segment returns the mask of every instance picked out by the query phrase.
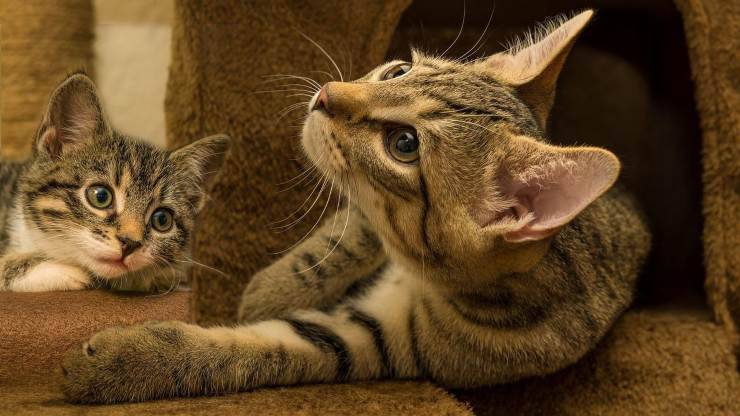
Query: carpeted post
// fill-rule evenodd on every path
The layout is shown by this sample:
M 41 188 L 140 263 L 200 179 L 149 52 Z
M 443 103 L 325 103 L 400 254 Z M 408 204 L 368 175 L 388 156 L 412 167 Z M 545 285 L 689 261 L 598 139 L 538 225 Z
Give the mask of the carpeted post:
M 705 262 L 707 273 L 705 285 L 710 305 L 717 320 L 725 326 L 733 337 L 736 348 L 740 346 L 740 231 L 740 118 L 737 113 L 740 103 L 740 3 L 733 1 L 711 0 L 675 0 L 683 17 L 693 77 L 695 81 L 695 95 L 700 115 L 703 138 L 703 172 L 704 192 L 703 199 L 704 225 L 703 237 Z
M 277 233 L 271 224 L 290 215 L 309 196 L 310 180 L 286 192 L 277 192 L 301 171 L 301 163 L 292 159 L 299 157 L 297 119 L 280 118 L 281 110 L 298 101 L 308 101 L 307 96 L 291 97 L 292 92 L 256 93 L 261 90 L 294 89 L 299 80 L 271 83 L 269 75 L 284 74 L 306 75 L 326 82 L 328 77 L 311 70 L 335 72 L 335 68 L 315 45 L 300 34 L 305 33 L 332 54 L 347 77 L 356 76 L 382 62 L 397 21 L 410 0 L 396 0 L 377 2 L 358 0 L 244 2 L 232 0 L 207 3 L 191 0 L 182 0 L 176 4 L 170 76 L 166 104 L 168 141 L 171 146 L 182 144 L 209 134 L 226 133 L 235 139 L 231 157 L 227 161 L 223 175 L 213 189 L 211 202 L 200 218 L 200 229 L 195 235 L 193 258 L 208 267 L 194 267 L 192 273 L 194 288 L 194 315 L 202 324 L 234 320 L 242 289 L 252 274 L 277 258 L 273 253 L 286 249 L 310 229 L 321 210 L 316 210 L 292 229 Z M 230 277 L 214 272 L 210 268 L 218 269 Z
M 0 90 L 2 129 L 0 139 L 0 156 L 10 159 L 22 159 L 29 154 L 31 141 L 50 93 L 54 87 L 67 73 L 84 68 L 89 74 L 92 70 L 93 46 L 93 9 L 91 0 L 0 0 L 0 29 L 2 57 L 2 85 Z

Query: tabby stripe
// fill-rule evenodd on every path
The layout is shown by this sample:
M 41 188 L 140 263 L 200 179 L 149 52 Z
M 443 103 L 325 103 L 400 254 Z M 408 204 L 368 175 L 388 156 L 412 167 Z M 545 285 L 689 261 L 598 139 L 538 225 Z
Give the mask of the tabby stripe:
M 385 377 L 394 378 L 396 373 L 395 369 L 390 360 L 390 352 L 386 342 L 382 327 L 379 321 L 367 314 L 351 307 L 348 308 L 350 315 L 349 320 L 363 327 L 372 335 L 375 347 L 381 359 Z
M 56 190 L 65 190 L 69 191 L 78 189 L 80 186 L 77 184 L 70 183 L 60 182 L 56 180 L 51 180 L 36 190 L 34 194 L 45 194 L 51 191 Z
M 476 115 L 485 116 L 495 120 L 503 119 L 506 116 L 510 117 L 510 114 L 502 108 L 484 109 L 485 108 L 472 107 L 469 105 L 465 105 L 451 101 L 448 97 L 445 97 L 435 93 L 428 92 L 427 95 L 432 98 L 442 103 L 450 109 L 455 111 L 460 114 L 467 115 Z M 495 110 L 504 112 L 504 115 L 498 114 L 492 114 L 491 110 Z
M 381 188 L 392 194 L 397 196 L 407 202 L 410 202 L 416 195 L 411 191 L 405 187 L 395 186 L 394 187 L 388 186 L 382 181 L 375 178 L 372 174 L 372 169 L 367 177 L 370 184 L 375 190 Z M 394 181 L 394 185 L 398 185 L 400 183 Z
M 473 324 L 485 327 L 510 330 L 521 329 L 529 329 L 542 323 L 550 316 L 551 308 L 546 308 L 541 305 L 525 305 L 516 313 L 511 313 L 503 317 L 486 317 L 471 313 L 463 308 L 454 299 L 447 299 L 448 303 L 460 317 Z
M 363 295 L 376 285 L 388 265 L 387 261 L 375 270 L 366 276 L 359 279 L 352 283 L 342 296 L 342 302 Z
M 297 334 L 324 352 L 334 352 L 337 362 L 337 378 L 340 382 L 348 380 L 352 367 L 352 358 L 345 342 L 336 334 L 330 329 L 318 324 L 296 319 L 284 319 L 294 330 Z
M 401 248 L 405 250 L 407 254 L 413 257 L 419 257 L 424 256 L 422 252 L 417 251 L 415 246 L 408 244 L 396 218 L 395 209 L 391 203 L 386 200 L 384 205 L 386 217 L 391 228 L 394 233 L 397 237 L 402 246 Z
M 70 218 L 70 213 L 52 209 L 44 209 L 40 212 L 45 216 L 50 217 L 57 219 L 66 219 Z
M 434 250 L 431 245 L 428 234 L 427 224 L 428 214 L 430 207 L 430 199 L 427 191 L 426 180 L 423 172 L 420 168 L 419 172 L 420 182 L 420 193 L 422 196 L 423 205 L 421 215 L 421 221 L 422 241 L 432 256 L 432 262 L 437 263 L 441 255 Z
M 409 314 L 408 328 L 410 339 L 411 351 L 418 374 L 419 377 L 424 378 L 428 377 L 430 373 L 423 359 L 418 343 L 418 336 L 416 330 L 416 322 L 417 316 L 414 309 Z

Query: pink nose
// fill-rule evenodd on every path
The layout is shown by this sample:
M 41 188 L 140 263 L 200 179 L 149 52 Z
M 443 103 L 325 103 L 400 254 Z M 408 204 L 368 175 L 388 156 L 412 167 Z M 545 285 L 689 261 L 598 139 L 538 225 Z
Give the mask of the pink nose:
M 330 114 L 329 105 L 329 99 L 328 95 L 326 91 L 326 85 L 324 85 L 319 92 L 317 99 L 312 109 L 313 110 L 323 110 Z

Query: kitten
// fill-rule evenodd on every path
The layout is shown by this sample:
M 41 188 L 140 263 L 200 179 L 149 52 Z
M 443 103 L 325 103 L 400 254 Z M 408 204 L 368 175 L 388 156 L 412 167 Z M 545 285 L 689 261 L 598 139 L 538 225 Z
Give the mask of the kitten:
M 304 151 L 323 173 L 340 181 L 353 205 L 340 212 L 339 222 L 349 221 L 341 241 L 331 219 L 307 241 L 253 278 L 244 295 L 240 316 L 252 323 L 230 328 L 204 328 L 177 322 L 154 323 L 102 331 L 65 357 L 65 394 L 69 400 L 80 402 L 113 402 L 241 391 L 263 386 L 387 378 L 428 378 L 453 389 L 512 382 L 526 377 L 549 374 L 575 362 L 595 345 L 631 301 L 638 273 L 649 248 L 650 236 L 631 198 L 613 186 L 621 167 L 616 157 L 606 150 L 590 147 L 556 147 L 545 142 L 544 130 L 553 100 L 557 76 L 575 39 L 593 14 L 589 10 L 548 29 L 539 39 L 485 59 L 468 62 L 447 60 L 414 53 L 412 62 L 393 62 L 380 66 L 356 82 L 330 82 L 313 98 L 303 131 Z
M 65 79 L 51 96 L 47 111 L 37 132 L 32 157 L 25 163 L 0 163 L 0 187 L 3 191 L 0 201 L 0 290 L 29 292 L 82 289 L 101 286 L 124 290 L 157 290 L 170 289 L 177 284 L 189 262 L 188 247 L 194 219 L 204 201 L 203 185 L 221 165 L 229 140 L 222 136 L 206 138 L 171 153 L 117 132 L 106 121 L 92 81 L 83 74 L 74 74 Z

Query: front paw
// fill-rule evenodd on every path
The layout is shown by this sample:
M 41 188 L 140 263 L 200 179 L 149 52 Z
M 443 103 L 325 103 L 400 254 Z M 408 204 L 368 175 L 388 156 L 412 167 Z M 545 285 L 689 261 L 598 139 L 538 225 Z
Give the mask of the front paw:
M 67 401 L 79 403 L 100 403 L 133 402 L 174 396 L 180 394 L 187 388 L 183 382 L 188 376 L 187 372 L 192 364 L 191 353 L 196 332 L 203 329 L 180 322 L 152 322 L 137 326 L 110 328 L 95 335 L 86 343 L 67 352 L 62 365 L 65 378 L 63 389 Z

